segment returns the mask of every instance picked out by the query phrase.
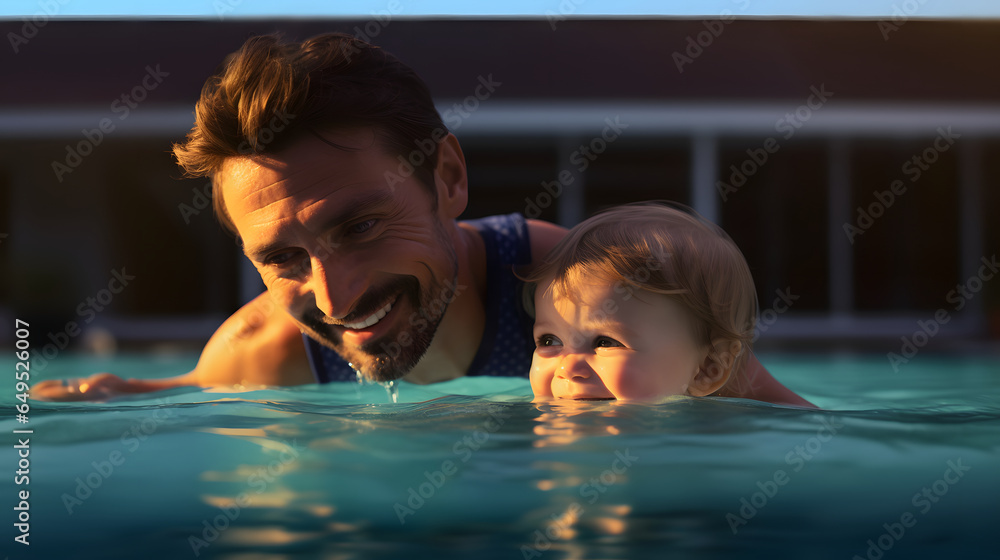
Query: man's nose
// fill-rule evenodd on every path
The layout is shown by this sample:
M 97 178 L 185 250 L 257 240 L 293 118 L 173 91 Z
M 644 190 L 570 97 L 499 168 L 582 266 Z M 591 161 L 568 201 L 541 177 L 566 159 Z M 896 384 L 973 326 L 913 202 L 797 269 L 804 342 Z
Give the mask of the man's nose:
M 365 286 L 361 275 L 345 260 L 334 265 L 331 259 L 323 259 L 312 256 L 310 260 L 311 267 L 309 284 L 314 296 L 316 307 L 330 318 L 342 318 L 353 310 L 355 304 L 364 292 Z

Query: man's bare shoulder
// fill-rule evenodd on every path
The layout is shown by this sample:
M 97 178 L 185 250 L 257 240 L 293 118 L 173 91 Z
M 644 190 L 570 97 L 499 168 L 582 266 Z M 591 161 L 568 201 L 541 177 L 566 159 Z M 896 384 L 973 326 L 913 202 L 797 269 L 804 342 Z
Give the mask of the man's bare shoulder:
M 526 220 L 528 228 L 532 259 L 532 264 L 536 265 L 541 263 L 556 244 L 564 238 L 568 230 L 561 226 L 540 220 L 530 219 Z
M 238 310 L 223 323 L 207 343 L 194 372 L 199 386 L 238 385 L 296 385 L 314 382 L 308 363 L 300 331 L 289 315 L 273 301 L 268 292 L 264 292 Z

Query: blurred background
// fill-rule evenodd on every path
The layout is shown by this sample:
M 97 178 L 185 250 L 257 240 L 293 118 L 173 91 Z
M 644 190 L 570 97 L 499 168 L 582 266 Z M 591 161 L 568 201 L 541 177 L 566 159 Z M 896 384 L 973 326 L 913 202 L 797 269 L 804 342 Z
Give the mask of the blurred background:
M 993 60 L 1000 48 L 1000 22 L 989 20 L 921 20 L 904 17 L 860 20 L 570 18 L 559 12 L 533 19 L 411 19 L 393 16 L 391 1 L 383 12 L 353 19 L 229 19 L 224 11 L 214 18 L 163 20 L 0 20 L 0 139 L 0 338 L 10 346 L 15 317 L 30 322 L 34 348 L 200 348 L 225 317 L 263 289 L 255 272 L 213 217 L 207 181 L 182 179 L 169 151 L 190 129 L 200 88 L 224 58 L 251 35 L 280 31 L 293 40 L 338 30 L 369 39 L 407 62 L 427 81 L 449 126 L 462 142 L 469 168 L 471 199 L 465 218 L 517 211 L 570 226 L 608 205 L 663 198 L 688 204 L 726 229 L 746 255 L 757 284 L 762 312 L 758 348 L 900 351 L 906 341 L 935 350 L 992 349 L 1000 336 L 1000 278 L 991 281 L 1000 232 L 994 219 L 1000 176 L 1000 79 Z

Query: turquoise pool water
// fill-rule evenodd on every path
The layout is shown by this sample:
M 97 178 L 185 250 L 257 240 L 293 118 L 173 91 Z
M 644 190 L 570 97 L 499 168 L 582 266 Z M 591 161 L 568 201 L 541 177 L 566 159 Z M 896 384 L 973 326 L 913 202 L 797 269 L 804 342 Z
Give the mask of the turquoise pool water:
M 1000 504 L 1000 362 L 996 359 L 921 356 L 894 374 L 883 356 L 760 356 L 777 378 L 825 409 L 818 411 L 778 407 L 742 400 L 682 398 L 657 406 L 604 403 L 532 404 L 526 380 L 466 379 L 430 386 L 400 385 L 398 404 L 390 403 L 383 387 L 348 384 L 236 392 L 188 389 L 124 398 L 108 403 L 33 403 L 28 425 L 14 421 L 13 380 L 3 388 L 2 432 L 7 434 L 0 502 L 6 512 L 4 554 L 12 558 L 218 558 L 274 560 L 297 558 L 385 559 L 414 558 L 867 558 L 996 557 Z M 105 361 L 80 357 L 59 360 L 46 368 L 44 379 L 106 370 L 149 378 L 188 370 L 197 357 L 124 356 Z M 13 429 L 31 428 L 29 486 L 13 485 L 17 459 Z M 19 489 L 30 489 L 30 547 L 14 542 Z

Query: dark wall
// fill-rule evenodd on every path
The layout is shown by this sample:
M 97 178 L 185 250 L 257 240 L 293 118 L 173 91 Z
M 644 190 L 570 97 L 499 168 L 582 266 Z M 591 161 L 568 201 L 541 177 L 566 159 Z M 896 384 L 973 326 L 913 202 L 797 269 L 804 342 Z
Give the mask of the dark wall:
M 823 83 L 843 97 L 861 100 L 918 101 L 924 100 L 993 101 L 1000 99 L 1000 78 L 994 70 L 993 54 L 1000 51 L 1000 27 L 996 22 L 910 21 L 885 38 L 876 21 L 786 21 L 740 20 L 723 25 L 721 34 L 679 71 L 673 53 L 697 54 L 687 39 L 708 41 L 706 24 L 697 20 L 583 20 L 558 22 L 554 31 L 547 21 L 507 20 L 442 21 L 390 20 L 372 40 L 417 69 L 438 97 L 465 97 L 478 75 L 491 73 L 504 82 L 504 98 L 606 99 L 621 98 L 688 100 L 725 99 L 800 99 L 811 85 Z M 299 40 L 325 31 L 364 32 L 365 21 L 254 21 L 50 21 L 14 53 L 10 47 L 2 49 L 0 104 L 6 106 L 109 103 L 143 76 L 145 66 L 158 64 L 172 75 L 157 93 L 155 103 L 194 102 L 206 77 L 250 35 L 279 31 Z M 0 22 L 1 36 L 21 32 L 21 22 Z
M 818 83 L 836 92 L 837 102 L 996 104 L 1000 99 L 1000 78 L 991 59 L 1000 49 L 1000 22 L 910 21 L 886 37 L 875 21 L 738 21 L 727 24 L 687 20 L 562 21 L 554 31 L 547 21 L 489 20 L 463 21 L 390 20 L 372 39 L 417 69 L 438 99 L 465 97 L 484 74 L 504 83 L 496 100 L 691 101 L 802 101 Z M 48 165 L 79 137 L 41 140 L 10 138 L 0 141 L 0 233 L 33 236 L 31 243 L 0 238 L 0 266 L 18 272 L 0 280 L 0 299 L 62 324 L 82 300 L 107 284 L 111 268 L 126 265 L 140 279 L 111 306 L 115 313 L 141 316 L 231 312 L 239 303 L 236 287 L 238 251 L 206 211 L 186 220 L 178 207 L 191 203 L 205 181 L 182 180 L 168 153 L 175 138 L 118 138 L 110 134 L 98 153 L 64 182 L 56 182 Z M 50 21 L 18 49 L 0 48 L 0 111 L 75 107 L 101 111 L 142 80 L 149 66 L 170 74 L 136 111 L 158 106 L 193 107 L 203 83 L 225 56 L 253 34 L 279 31 L 294 39 L 329 31 L 358 32 L 366 21 L 258 21 Z M 744 251 L 755 274 L 764 308 L 777 290 L 792 285 L 803 295 L 795 310 L 823 312 L 829 308 L 826 202 L 829 161 L 823 141 L 795 138 L 721 210 L 720 220 Z M 959 281 L 957 165 L 952 152 L 855 248 L 855 295 L 861 311 L 931 310 L 942 305 L 949 288 Z M 661 198 L 689 203 L 690 145 L 686 138 L 663 138 L 651 143 L 627 138 L 611 147 L 587 172 L 586 213 L 626 201 Z M 465 144 L 473 193 L 467 217 L 524 210 L 525 204 L 557 170 L 556 146 L 518 141 L 485 142 L 480 139 Z M 928 140 L 877 140 L 852 144 L 852 202 L 861 205 L 896 176 L 902 159 L 925 146 Z M 998 199 L 993 186 L 1000 175 L 997 145 L 987 144 L 983 176 L 986 225 L 982 240 L 988 256 L 1000 243 L 1000 232 L 988 212 Z M 720 178 L 762 139 L 723 137 L 720 147 Z M 0 22 L 0 36 L 22 32 L 22 22 Z M 1000 307 L 996 288 L 988 287 L 983 299 L 991 310 Z M 13 185 L 28 182 L 33 194 L 14 196 Z M 554 207 L 540 217 L 555 220 Z

